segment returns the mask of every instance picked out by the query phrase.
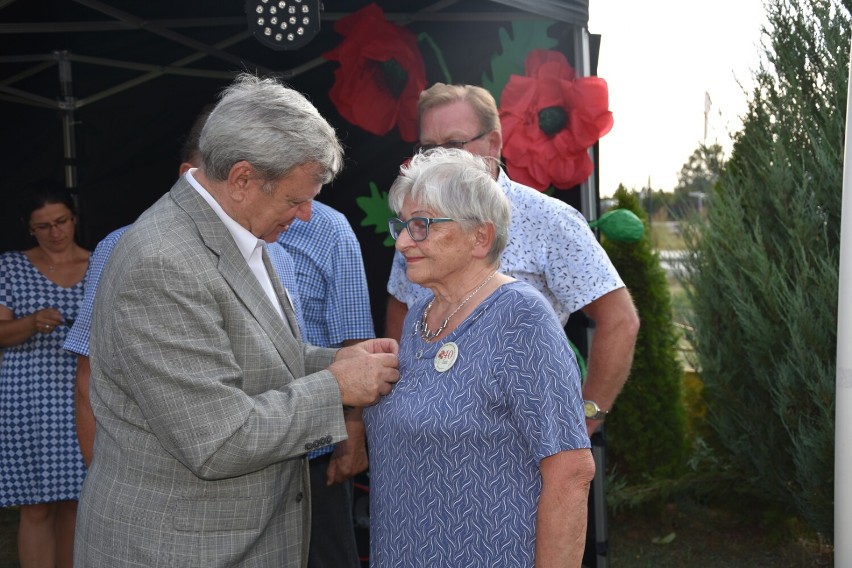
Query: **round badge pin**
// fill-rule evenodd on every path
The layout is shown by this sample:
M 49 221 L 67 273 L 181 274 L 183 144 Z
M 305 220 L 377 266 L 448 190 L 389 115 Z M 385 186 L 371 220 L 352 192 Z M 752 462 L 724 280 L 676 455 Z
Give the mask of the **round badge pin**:
M 458 347 L 454 342 L 449 342 L 442 345 L 434 359 L 434 366 L 437 371 L 443 373 L 450 369 L 455 363 L 458 357 L 459 352 Z

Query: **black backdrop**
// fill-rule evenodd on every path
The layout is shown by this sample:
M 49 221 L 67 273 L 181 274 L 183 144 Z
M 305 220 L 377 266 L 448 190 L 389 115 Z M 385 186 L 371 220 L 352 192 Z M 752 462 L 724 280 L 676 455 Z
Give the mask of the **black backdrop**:
M 386 282 L 393 250 L 384 243 L 388 233 L 377 233 L 375 226 L 361 226 L 366 215 L 355 199 L 370 196 L 370 182 L 386 193 L 401 162 L 411 154 L 411 143 L 401 140 L 397 128 L 382 136 L 373 135 L 341 118 L 328 96 L 338 63 L 320 59 L 323 53 L 338 45 L 342 38 L 332 29 L 336 20 L 368 3 L 325 0 L 321 33 L 298 51 L 274 51 L 251 36 L 227 48 L 230 61 L 209 55 L 189 66 L 193 69 L 221 74 L 216 77 L 164 74 L 107 97 L 95 99 L 103 91 L 146 74 L 146 70 L 122 68 L 127 63 L 166 66 L 197 51 L 155 33 L 167 28 L 183 37 L 210 45 L 247 30 L 242 0 L 176 0 L 169 2 L 126 0 L 111 2 L 122 12 L 104 15 L 110 7 L 95 0 L 50 0 L 34 2 L 19 0 L 0 9 L 0 196 L 0 251 L 25 248 L 32 245 L 13 205 L 23 183 L 46 176 L 65 181 L 68 161 L 63 158 L 63 111 L 55 107 L 62 94 L 57 64 L 50 62 L 52 52 L 65 49 L 71 56 L 70 103 L 80 105 L 74 112 L 76 193 L 80 215 L 79 242 L 91 250 L 109 231 L 129 223 L 170 188 L 177 174 L 179 147 L 198 111 L 213 100 L 236 71 L 265 69 L 283 73 L 288 84 L 305 93 L 338 130 L 346 148 L 346 166 L 342 174 L 321 192 L 319 199 L 346 214 L 362 245 L 377 333 L 382 333 Z M 388 18 L 418 34 L 427 33 L 442 54 L 453 82 L 481 84 L 491 67 L 492 59 L 504 49 L 500 33 L 512 35 L 512 25 L 554 14 L 563 21 L 552 20 L 546 32 L 571 62 L 579 31 L 587 19 L 587 2 L 537 2 L 534 11 L 488 0 L 441 3 L 407 0 L 378 2 Z M 418 45 L 426 63 L 426 83 L 448 80 L 434 51 L 421 41 Z M 555 196 L 579 208 L 580 192 L 576 189 L 556 192 Z M 596 39 L 593 35 L 591 49 L 592 73 L 597 59 Z M 39 63 L 33 55 L 49 59 L 38 72 L 31 72 Z M 288 71 L 306 64 L 311 68 L 288 77 Z

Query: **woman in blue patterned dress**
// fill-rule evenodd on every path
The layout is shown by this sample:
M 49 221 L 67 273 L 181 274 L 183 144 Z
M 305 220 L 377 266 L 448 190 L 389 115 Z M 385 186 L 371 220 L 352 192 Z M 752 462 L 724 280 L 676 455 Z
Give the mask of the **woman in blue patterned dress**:
M 63 350 L 64 339 L 74 319 L 83 296 L 83 281 L 90 253 L 75 243 L 75 213 L 70 195 L 61 184 L 45 181 L 27 186 L 24 195 L 23 217 L 37 246 L 21 252 L 8 252 L 0 255 L 0 345 L 6 350 L 0 371 L 0 507 L 20 505 L 18 545 L 21 566 L 71 566 L 77 501 L 86 469 L 76 439 L 74 413 L 75 357 Z
M 407 278 L 432 290 L 433 296 L 413 305 L 405 319 L 399 355 L 400 380 L 383 400 L 365 410 L 370 462 L 371 567 L 510 567 L 580 566 L 585 542 L 588 488 L 595 471 L 582 406 L 580 373 L 560 323 L 549 304 L 532 286 L 499 273 L 499 259 L 508 238 L 510 205 L 482 159 L 462 150 L 434 150 L 414 156 L 390 189 L 389 204 L 401 217 L 388 222 L 398 250 L 405 256 Z

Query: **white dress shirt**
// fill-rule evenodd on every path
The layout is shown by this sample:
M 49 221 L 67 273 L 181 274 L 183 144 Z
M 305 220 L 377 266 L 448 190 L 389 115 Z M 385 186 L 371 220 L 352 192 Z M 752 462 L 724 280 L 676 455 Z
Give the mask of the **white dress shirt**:
M 211 207 L 224 224 L 232 236 L 239 250 L 270 301 L 282 319 L 287 323 L 288 319 L 284 316 L 283 310 L 276 294 L 267 270 L 263 261 L 263 250 L 266 245 L 264 241 L 256 237 L 227 214 L 209 192 L 191 175 L 197 169 L 193 168 L 185 174 L 187 180 Z

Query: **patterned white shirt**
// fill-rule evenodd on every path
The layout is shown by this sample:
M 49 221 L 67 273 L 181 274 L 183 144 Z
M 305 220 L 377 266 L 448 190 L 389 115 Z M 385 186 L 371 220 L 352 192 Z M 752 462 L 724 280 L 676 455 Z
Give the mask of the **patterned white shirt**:
M 501 258 L 501 272 L 528 283 L 540 291 L 551 305 L 564 326 L 570 315 L 611 291 L 624 287 L 624 283 L 580 212 L 566 203 L 513 181 L 501 170 L 497 180 L 512 204 L 512 213 L 507 246 Z M 396 251 L 387 287 L 389 293 L 410 307 L 418 300 L 431 295 L 431 291 L 409 281 L 405 275 L 405 258 Z

